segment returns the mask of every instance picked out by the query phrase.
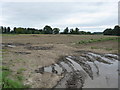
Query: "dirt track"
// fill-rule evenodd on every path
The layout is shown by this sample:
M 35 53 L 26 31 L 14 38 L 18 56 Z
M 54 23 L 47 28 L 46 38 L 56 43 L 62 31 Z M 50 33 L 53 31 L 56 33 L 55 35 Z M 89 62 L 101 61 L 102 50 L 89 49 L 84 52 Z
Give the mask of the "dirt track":
M 77 52 L 82 51 L 90 51 L 102 54 L 107 53 L 113 53 L 117 54 L 118 48 L 118 42 L 116 41 L 110 41 L 95 43 L 93 43 L 85 45 L 81 45 L 75 44 L 81 40 L 92 39 L 107 37 L 109 36 L 104 36 L 98 35 L 100 36 L 93 35 L 95 36 L 89 35 L 81 35 L 83 36 L 75 35 L 8 35 L 4 35 L 2 40 L 4 52 L 3 50 L 3 65 L 9 66 L 12 70 L 14 74 L 17 74 L 17 71 L 22 68 L 23 68 L 27 70 L 23 71 L 23 76 L 25 77 L 24 84 L 28 84 L 32 86 L 34 88 L 38 87 L 39 88 L 51 88 L 55 86 L 56 86 L 57 82 L 59 82 L 63 77 L 66 78 L 63 76 L 68 74 L 63 74 L 65 73 L 59 75 L 55 73 L 55 69 L 54 71 L 53 69 L 54 73 L 52 73 L 46 72 L 42 74 L 41 73 L 37 73 L 34 71 L 40 69 L 38 68 L 46 67 L 52 65 L 54 66 L 54 64 L 59 62 L 61 57 L 70 56 L 79 56 L 82 54 Z M 87 67 L 85 72 L 89 73 L 89 76 L 92 77 L 91 73 L 90 75 L 90 70 L 87 71 Z M 74 76 L 77 72 L 75 73 L 71 73 L 71 75 L 70 77 Z M 94 49 L 90 47 L 97 47 L 97 49 Z M 85 70 L 85 68 L 81 63 L 82 68 L 84 68 Z M 79 77 L 72 77 L 75 78 L 80 78 L 81 76 Z M 68 79 L 69 83 L 71 80 Z M 85 66 L 88 67 L 90 66 L 88 65 Z M 83 78 L 82 82 L 85 80 Z M 69 86 L 70 82 L 69 84 L 68 82 L 68 88 Z M 80 84 L 82 85 L 84 83 Z

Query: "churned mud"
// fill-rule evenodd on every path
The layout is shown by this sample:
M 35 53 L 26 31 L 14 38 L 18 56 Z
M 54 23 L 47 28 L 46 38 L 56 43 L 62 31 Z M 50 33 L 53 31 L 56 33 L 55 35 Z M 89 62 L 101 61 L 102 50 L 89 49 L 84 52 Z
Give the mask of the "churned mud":
M 72 56 L 68 56 L 60 57 L 61 60 L 60 60 L 56 63 L 49 66 L 42 67 L 35 70 L 36 73 L 41 73 L 42 75 L 45 71 L 46 72 L 52 73 L 60 75 L 64 75 L 64 77 L 53 87 L 56 88 L 102 88 L 117 88 L 118 86 L 118 55 L 114 54 L 100 54 L 87 51 L 76 52 L 81 54 L 79 55 Z

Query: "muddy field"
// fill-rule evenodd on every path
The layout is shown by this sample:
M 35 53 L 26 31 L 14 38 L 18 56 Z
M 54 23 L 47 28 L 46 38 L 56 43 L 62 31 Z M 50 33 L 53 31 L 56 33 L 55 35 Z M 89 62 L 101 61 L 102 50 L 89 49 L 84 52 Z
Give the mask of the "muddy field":
M 22 74 L 24 78 L 23 82 L 25 85 L 29 85 L 33 88 L 102 88 L 117 88 L 118 86 L 118 70 L 119 72 L 118 65 L 118 41 L 113 40 L 83 44 L 78 44 L 79 41 L 84 40 L 96 39 L 109 37 L 113 37 L 114 36 L 92 35 L 3 35 L 2 40 L 2 45 L 1 43 L 2 48 L 3 60 L 2 64 L 5 66 L 9 66 L 13 73 L 13 75 L 17 75 L 19 70 L 23 69 Z

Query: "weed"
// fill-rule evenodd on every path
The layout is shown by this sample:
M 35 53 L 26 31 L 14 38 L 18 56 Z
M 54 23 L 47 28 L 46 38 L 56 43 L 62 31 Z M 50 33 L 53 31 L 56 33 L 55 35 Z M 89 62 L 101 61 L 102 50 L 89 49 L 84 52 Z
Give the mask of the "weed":
M 0 73 L 2 76 L 2 81 L 0 77 L 0 79 L 2 82 L 2 87 L 3 89 L 8 88 L 29 88 L 29 86 L 22 85 L 24 84 L 21 82 L 23 79 L 23 77 L 19 75 L 17 78 L 18 79 L 10 79 L 9 76 L 10 76 L 12 71 L 7 67 L 5 66 L 2 67 L 2 72 L 0 72 Z M 22 68 L 22 70 L 23 70 L 23 69 Z
M 22 81 L 24 79 L 22 75 L 17 75 L 16 78 L 20 81 Z
M 99 49 L 99 48 L 94 46 L 92 47 L 90 48 L 92 49 Z
M 106 48 L 107 51 L 111 51 L 113 49 L 111 48 Z
M 27 71 L 26 70 L 25 68 L 20 68 L 19 70 L 18 68 L 17 74 L 22 74 L 23 71 Z

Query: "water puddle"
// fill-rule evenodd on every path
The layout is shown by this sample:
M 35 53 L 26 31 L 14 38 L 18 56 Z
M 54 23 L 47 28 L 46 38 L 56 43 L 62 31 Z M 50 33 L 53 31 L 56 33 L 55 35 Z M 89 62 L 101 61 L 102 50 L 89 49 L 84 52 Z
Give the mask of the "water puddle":
M 83 89 L 84 88 L 102 88 L 100 87 L 105 88 L 117 88 L 118 86 L 118 71 L 117 73 L 118 65 L 118 61 L 116 61 L 112 64 L 107 64 L 101 63 L 97 61 L 93 62 L 97 65 L 98 69 L 94 67 L 96 66 L 92 63 L 88 63 L 91 65 L 93 73 L 94 73 L 93 76 L 94 77 L 92 81 L 90 78 L 88 78 L 86 79 L 84 85 Z M 99 74 L 96 73 L 99 72 Z
M 49 66 L 40 68 L 36 70 L 35 71 L 42 74 L 46 72 L 52 73 L 60 75 L 63 74 L 64 76 L 56 85 L 54 88 L 87 88 L 118 88 L 118 55 L 112 54 L 104 54 L 104 55 L 96 53 L 88 52 L 82 52 L 82 57 L 80 53 L 80 56 L 68 56 L 63 58 L 56 63 Z M 65 60 L 62 60 L 63 59 Z
M 72 69 L 67 63 L 63 62 L 60 63 L 62 66 L 67 72 L 71 72 L 72 70 Z
M 67 57 L 66 59 L 70 61 L 71 62 L 73 67 L 75 71 L 80 70 L 78 71 L 83 70 L 81 66 L 79 65 L 81 64 L 79 64 L 73 60 Z

